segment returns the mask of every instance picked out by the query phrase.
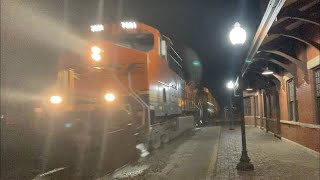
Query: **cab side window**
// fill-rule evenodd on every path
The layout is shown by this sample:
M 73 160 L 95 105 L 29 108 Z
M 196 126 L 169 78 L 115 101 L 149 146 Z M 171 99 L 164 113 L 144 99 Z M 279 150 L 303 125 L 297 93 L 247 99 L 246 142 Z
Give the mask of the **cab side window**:
M 159 39 L 159 54 L 161 57 L 162 58 L 166 60 L 167 60 L 167 44 L 165 40 L 160 36 Z

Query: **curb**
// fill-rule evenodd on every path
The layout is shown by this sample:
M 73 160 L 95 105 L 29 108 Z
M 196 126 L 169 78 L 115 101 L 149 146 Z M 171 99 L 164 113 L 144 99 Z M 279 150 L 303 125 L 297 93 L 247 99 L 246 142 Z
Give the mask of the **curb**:
M 219 130 L 219 136 L 217 140 L 217 142 L 213 147 L 213 151 L 211 157 L 209 161 L 209 164 L 206 177 L 206 180 L 210 180 L 213 179 L 216 173 L 217 160 L 219 151 L 220 142 L 222 129 L 220 125 Z

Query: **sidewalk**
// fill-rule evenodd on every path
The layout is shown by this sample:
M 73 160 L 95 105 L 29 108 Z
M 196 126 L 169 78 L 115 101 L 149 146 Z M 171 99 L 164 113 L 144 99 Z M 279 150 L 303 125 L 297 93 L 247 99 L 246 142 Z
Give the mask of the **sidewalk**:
M 265 179 L 272 180 L 277 179 L 284 180 L 282 179 L 299 180 L 301 179 L 306 180 L 316 180 L 320 179 L 320 160 L 319 158 L 300 147 L 290 143 L 282 141 L 276 138 L 271 134 L 265 132 L 257 128 L 250 127 L 246 128 L 247 136 L 247 145 L 249 156 L 255 168 L 255 170 L 251 172 L 242 172 L 236 170 L 236 166 L 239 161 L 241 153 L 241 138 L 240 127 L 236 127 L 235 130 L 230 130 L 226 127 L 222 127 L 216 170 L 215 175 L 211 178 L 215 180 L 238 179 Z
M 172 141 L 164 147 L 156 150 L 149 156 L 144 159 L 142 159 L 137 163 L 130 165 L 99 179 L 100 180 L 114 179 L 129 180 L 195 180 L 206 180 L 213 176 L 218 152 L 219 138 L 221 127 L 217 126 L 211 127 L 200 128 L 186 134 Z

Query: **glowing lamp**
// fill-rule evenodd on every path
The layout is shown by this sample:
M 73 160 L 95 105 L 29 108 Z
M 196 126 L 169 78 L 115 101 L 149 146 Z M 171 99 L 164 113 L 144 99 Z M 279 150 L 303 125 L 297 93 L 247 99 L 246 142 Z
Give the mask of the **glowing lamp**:
M 95 46 L 94 45 L 91 49 L 92 53 L 95 54 L 100 54 L 101 53 L 101 49 L 99 47 Z
M 113 102 L 115 99 L 115 95 L 112 93 L 107 93 L 107 95 L 106 93 L 104 97 L 107 102 Z
M 233 81 L 229 81 L 227 84 L 227 88 L 229 89 L 233 89 L 235 85 L 234 85 Z
M 59 96 L 51 96 L 50 101 L 52 104 L 60 104 L 62 102 L 62 98 Z
M 242 28 L 240 27 L 240 23 L 236 22 L 233 29 L 231 31 L 229 35 L 230 40 L 233 45 L 238 44 L 244 44 L 244 43 L 246 40 L 246 31 Z
M 121 27 L 124 29 L 136 29 L 137 28 L 137 24 L 134 22 L 121 22 Z
M 102 55 L 98 54 L 93 53 L 91 56 L 91 58 L 95 61 L 100 61 L 101 60 L 101 56 Z
M 101 24 L 98 24 L 94 25 L 89 26 L 91 27 L 91 31 L 94 32 L 99 32 L 104 30 L 104 26 Z
M 264 75 L 272 75 L 274 72 L 268 69 L 268 67 L 261 73 Z

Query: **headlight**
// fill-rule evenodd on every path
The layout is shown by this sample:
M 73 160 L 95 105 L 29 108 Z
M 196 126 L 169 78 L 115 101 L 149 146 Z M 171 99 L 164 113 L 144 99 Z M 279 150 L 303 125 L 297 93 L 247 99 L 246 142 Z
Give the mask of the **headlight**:
M 137 28 L 137 24 L 134 22 L 121 22 L 121 27 L 124 29 L 136 29 Z
M 89 26 L 91 27 L 91 31 L 93 32 L 97 32 L 102 31 L 104 30 L 104 26 L 101 24 L 97 24 Z
M 101 55 L 99 54 L 92 54 L 91 57 L 94 61 L 98 61 L 97 62 L 101 60 Z
M 99 47 L 95 46 L 94 45 L 91 49 L 92 53 L 95 54 L 100 54 L 101 53 L 101 49 Z
M 91 58 L 95 61 L 100 61 L 101 59 L 101 54 L 100 56 L 101 50 L 98 46 L 94 46 L 92 47 L 91 48 Z
M 62 98 L 59 96 L 53 96 L 50 98 L 50 102 L 53 104 L 58 104 L 62 102 Z
M 112 93 L 107 93 L 107 95 L 106 93 L 104 97 L 107 102 L 113 102 L 115 99 L 115 95 Z

